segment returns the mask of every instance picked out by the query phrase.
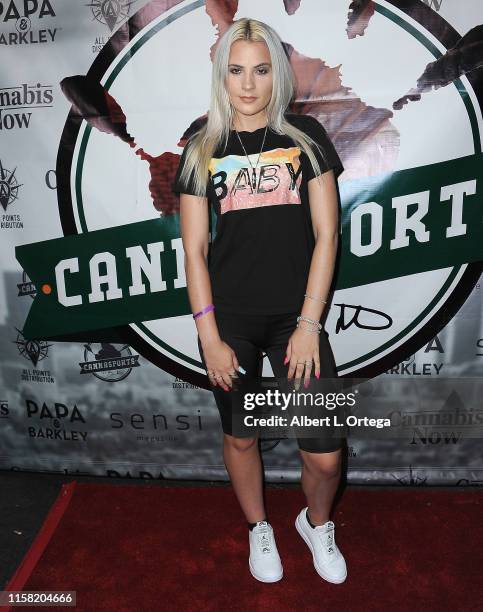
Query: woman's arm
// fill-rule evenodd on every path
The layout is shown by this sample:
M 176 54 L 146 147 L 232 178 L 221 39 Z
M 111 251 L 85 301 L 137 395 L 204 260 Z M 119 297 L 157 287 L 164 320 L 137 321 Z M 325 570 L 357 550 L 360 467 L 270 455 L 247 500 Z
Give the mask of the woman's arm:
M 312 256 L 306 290 L 307 294 L 321 300 L 326 300 L 332 279 L 338 243 L 338 205 L 336 184 L 333 169 L 323 173 L 320 184 L 315 177 L 308 181 L 308 191 L 313 230 L 316 243 Z M 304 379 L 304 386 L 308 386 L 312 370 L 312 365 L 305 367 L 304 362 L 314 362 L 315 375 L 318 379 L 320 375 L 319 334 L 309 331 L 312 325 L 302 322 L 301 326 L 295 329 L 288 343 L 286 360 L 290 361 L 287 377 L 291 380 L 294 375 L 296 380 Z M 319 321 L 325 305 L 321 301 L 306 297 L 302 309 L 301 315 L 314 320 Z M 298 382 L 294 385 L 298 391 Z
M 180 218 L 182 242 L 185 256 L 184 260 L 188 294 L 192 312 L 198 312 L 212 302 L 211 286 L 207 264 L 209 227 L 208 218 L 208 205 L 207 198 L 181 193 L 180 198 Z M 221 340 L 220 339 L 213 310 L 195 319 L 195 322 L 202 346 L 205 347 Z
M 313 231 L 316 242 L 312 257 L 306 290 L 306 294 L 326 300 L 332 280 L 338 244 L 338 204 L 336 183 L 333 170 L 329 170 L 321 175 L 321 185 L 315 177 L 308 182 L 308 191 Z M 326 305 L 306 297 L 301 314 L 318 321 Z
M 180 216 L 181 234 L 185 257 L 185 270 L 189 300 L 193 312 L 198 312 L 212 302 L 212 296 L 211 285 L 207 263 L 209 227 L 208 218 L 208 205 L 207 198 L 188 194 L 180 193 Z M 194 319 L 202 347 L 209 378 L 213 385 L 219 384 L 226 392 L 232 387 L 232 378 L 236 376 L 239 365 L 235 352 L 220 337 L 213 310 Z

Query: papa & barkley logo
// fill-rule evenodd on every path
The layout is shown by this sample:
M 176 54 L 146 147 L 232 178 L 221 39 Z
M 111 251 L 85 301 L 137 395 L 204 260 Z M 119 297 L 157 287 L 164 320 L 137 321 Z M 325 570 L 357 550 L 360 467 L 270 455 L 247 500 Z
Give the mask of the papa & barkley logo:
M 136 350 L 166 370 L 197 385 L 208 387 L 194 340 L 191 350 L 178 343 L 180 327 L 176 319 L 191 312 L 187 301 L 178 213 L 169 193 L 169 171 L 177 165 L 178 156 L 168 151 L 156 157 L 140 148 L 128 132 L 125 111 L 108 92 L 115 82 L 117 91 L 130 91 L 137 61 L 147 62 L 147 55 L 131 53 L 130 43 L 116 33 L 96 61 L 96 72 L 108 74 L 99 84 L 88 78 L 73 77 L 67 85 L 75 91 L 76 108 L 67 121 L 64 134 L 70 138 L 59 152 L 57 172 L 60 215 L 66 236 L 50 246 L 44 242 L 45 266 L 35 272 L 34 244 L 17 248 L 17 256 L 39 287 L 43 282 L 51 289 L 46 293 L 39 292 L 26 325 L 28 335 L 35 332 L 35 308 L 58 308 L 59 316 L 51 316 L 51 335 L 74 328 L 80 312 L 86 330 L 124 324 L 126 337 Z M 480 151 L 468 156 L 345 182 L 341 179 L 342 219 L 342 255 L 334 298 L 326 325 L 341 374 L 362 377 L 377 375 L 403 360 L 437 333 L 450 312 L 456 312 L 455 304 L 468 294 L 481 272 L 481 220 L 477 206 L 482 163 Z M 141 162 L 147 162 L 151 174 L 150 191 L 159 218 L 139 222 L 121 177 L 138 174 Z M 171 9 L 161 21 L 162 9 L 154 2 L 136 41 L 138 48 L 150 39 L 150 53 L 156 56 L 156 39 L 162 37 L 163 29 L 203 4 L 186 2 Z M 74 125 L 74 118 L 91 99 L 98 99 L 99 86 L 109 111 L 98 109 L 103 131 L 116 138 L 118 152 L 104 151 L 96 133 L 95 122 Z M 422 40 L 425 28 L 437 36 L 443 18 L 430 11 L 412 11 L 408 8 L 408 20 L 419 20 Z M 83 197 L 83 185 L 107 183 L 111 191 L 105 213 L 91 198 Z M 402 27 L 413 44 L 412 32 L 402 18 L 375 3 L 376 8 L 392 27 Z M 113 228 L 109 208 L 114 203 L 124 211 L 124 224 Z M 153 189 L 163 179 L 164 191 L 158 205 Z M 468 76 L 480 105 L 482 94 Z M 89 229 L 88 218 L 96 218 L 96 229 Z M 190 70 L 196 73 L 195 58 L 189 57 Z M 159 63 L 160 76 L 169 63 Z M 89 214 L 89 206 L 96 206 L 96 215 Z M 124 155 L 126 145 L 131 148 L 131 155 Z M 196 338 L 192 328 L 184 333 Z M 112 173 L 103 161 L 108 158 Z M 443 157 L 438 144 L 438 161 Z M 415 137 L 413 129 L 405 138 Z
M 86 425 L 86 420 L 80 409 L 76 405 L 70 406 L 60 402 L 56 402 L 52 405 L 31 398 L 25 400 L 26 418 L 30 422 L 35 422 L 39 424 L 27 426 L 27 433 L 29 437 L 34 438 L 50 440 L 58 440 L 70 442 L 86 442 L 89 432 L 70 428 L 71 424 L 78 425 L 76 424 Z
M 441 355 L 445 353 L 442 343 L 437 335 L 427 345 L 422 352 L 423 354 L 423 362 L 416 362 L 415 354 L 411 355 L 404 359 L 399 363 L 390 368 L 385 374 L 389 375 L 410 376 L 439 376 L 441 373 L 445 364 L 441 361 L 437 362 L 435 360 L 438 355 L 433 355 L 438 353 Z M 433 361 L 427 360 L 426 356 L 429 352 L 429 357 L 433 356 Z
M 34 44 L 53 42 L 55 39 L 59 28 L 49 27 L 37 29 L 33 27 L 32 20 L 41 20 L 57 16 L 56 15 L 52 5 L 52 0 L 9 0 L 0 3 L 0 25 L 5 24 L 14 26 L 15 29 L 8 32 L 0 31 L 0 44 L 7 45 Z

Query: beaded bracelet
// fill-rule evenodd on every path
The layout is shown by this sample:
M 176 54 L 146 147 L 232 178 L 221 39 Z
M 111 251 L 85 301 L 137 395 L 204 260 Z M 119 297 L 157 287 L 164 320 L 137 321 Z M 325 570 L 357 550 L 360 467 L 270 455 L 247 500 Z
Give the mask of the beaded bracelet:
M 300 315 L 301 316 L 297 317 L 297 322 L 302 321 L 300 320 L 305 321 L 310 323 L 316 325 L 319 330 L 320 330 L 322 326 L 319 322 L 304 316 Z
M 215 306 L 212 304 L 210 304 L 207 306 L 202 310 L 194 314 L 193 315 L 194 320 L 195 319 L 200 316 L 209 312 L 215 309 Z
M 314 300 L 319 301 L 325 304 L 327 304 L 327 301 L 323 300 L 320 298 L 314 297 L 307 294 L 304 294 L 304 296 Z
M 303 329 L 309 332 L 316 333 L 320 334 L 320 329 L 310 329 L 304 326 L 301 326 L 300 323 L 297 323 L 297 326 L 295 327 Z

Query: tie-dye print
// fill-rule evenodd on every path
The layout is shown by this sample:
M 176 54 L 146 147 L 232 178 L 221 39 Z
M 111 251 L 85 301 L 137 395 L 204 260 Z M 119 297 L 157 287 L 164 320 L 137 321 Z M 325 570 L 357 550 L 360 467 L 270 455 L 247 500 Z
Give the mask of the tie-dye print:
M 299 189 L 302 178 L 299 147 L 273 149 L 262 153 L 253 177 L 253 169 L 257 162 L 258 154 L 249 154 L 250 166 L 246 156 L 230 155 L 220 158 L 212 158 L 209 169 L 213 186 L 219 199 L 221 215 L 230 211 L 267 206 L 290 204 L 301 204 L 300 193 Z

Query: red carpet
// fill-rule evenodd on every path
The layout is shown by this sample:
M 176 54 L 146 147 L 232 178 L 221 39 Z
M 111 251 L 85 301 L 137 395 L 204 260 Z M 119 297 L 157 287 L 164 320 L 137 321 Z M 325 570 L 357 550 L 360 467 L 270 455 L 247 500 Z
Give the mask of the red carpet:
M 55 607 L 59 610 L 127 612 L 169 610 L 269 610 L 273 612 L 292 609 L 308 611 L 333 610 L 365 611 L 436 610 L 469 611 L 482 609 L 483 593 L 481 570 L 483 559 L 483 493 L 478 491 L 412 489 L 369 491 L 346 489 L 332 516 L 336 526 L 336 540 L 347 561 L 348 579 L 338 586 L 328 583 L 316 575 L 309 550 L 296 531 L 293 522 L 305 502 L 301 490 L 267 489 L 266 495 L 269 519 L 274 527 L 285 575 L 279 583 L 263 584 L 252 578 L 248 569 L 248 534 L 245 522 L 231 488 L 170 488 L 151 486 L 73 483 L 65 485 L 30 550 L 5 590 L 76 590 L 77 608 Z

